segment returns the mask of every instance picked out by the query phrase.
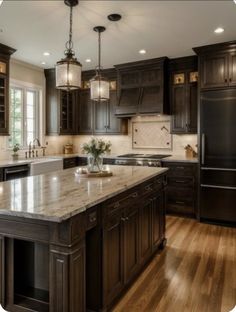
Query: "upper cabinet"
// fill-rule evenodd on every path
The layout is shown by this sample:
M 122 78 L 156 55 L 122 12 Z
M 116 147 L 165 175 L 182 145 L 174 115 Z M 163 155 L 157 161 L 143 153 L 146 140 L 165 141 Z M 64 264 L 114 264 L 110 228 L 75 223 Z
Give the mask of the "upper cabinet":
M 70 135 L 76 133 L 76 107 L 78 104 L 78 91 L 66 92 L 68 91 L 58 90 L 56 88 L 55 73 L 55 69 L 45 69 L 46 85 L 46 135 Z
M 232 87 L 236 85 L 236 41 L 230 42 L 200 47 L 192 49 L 199 55 L 200 83 L 200 89 L 212 89 L 219 88 Z
M 110 99 L 107 101 L 103 101 L 99 102 L 90 100 L 90 96 L 89 81 L 94 75 L 94 71 L 88 71 L 83 73 L 83 88 L 80 92 L 80 96 L 78 116 L 78 134 L 127 134 L 128 128 L 128 124 L 126 119 L 120 119 L 115 116 L 115 110 L 117 103 L 117 79 L 116 70 L 113 69 L 103 70 L 103 75 L 109 79 L 110 83 Z
M 11 54 L 13 54 L 16 50 L 2 44 L 0 44 L 0 135 L 8 135 L 9 133 L 9 63 Z
M 167 88 L 167 57 L 160 58 L 125 64 L 115 66 L 118 71 L 118 100 L 116 110 L 116 116 L 125 116 L 130 117 L 139 114 L 168 114 L 169 110 Z
M 178 134 L 197 133 L 197 90 L 198 88 L 197 83 L 198 79 L 197 62 L 197 56 L 189 56 L 191 57 L 186 57 L 174 59 L 171 59 L 169 65 L 170 93 L 170 102 L 172 118 L 171 119 L 171 134 Z

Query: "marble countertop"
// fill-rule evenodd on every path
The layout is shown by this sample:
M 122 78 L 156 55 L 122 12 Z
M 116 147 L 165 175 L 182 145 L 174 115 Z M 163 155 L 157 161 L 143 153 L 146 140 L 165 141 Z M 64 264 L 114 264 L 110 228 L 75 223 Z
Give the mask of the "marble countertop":
M 76 168 L 58 171 L 42 175 L 28 177 L 0 183 L 0 216 L 15 216 L 41 220 L 60 222 L 69 218 L 87 209 L 139 184 L 168 170 L 167 168 L 138 167 L 126 166 L 111 166 L 114 176 L 106 178 L 91 178 L 79 177 L 75 175 Z

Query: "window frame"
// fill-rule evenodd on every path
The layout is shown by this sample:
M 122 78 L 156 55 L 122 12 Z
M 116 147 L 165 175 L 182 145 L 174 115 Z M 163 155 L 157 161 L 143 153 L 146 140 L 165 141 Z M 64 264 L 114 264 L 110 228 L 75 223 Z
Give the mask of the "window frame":
M 22 127 L 21 131 L 22 137 L 22 143 L 20 147 L 20 149 L 26 149 L 28 148 L 27 139 L 27 132 L 28 134 L 27 127 L 27 91 L 30 92 L 34 92 L 35 96 L 35 102 L 34 117 L 35 123 L 34 127 L 35 137 L 41 140 L 42 138 L 41 120 L 42 120 L 41 112 L 42 96 L 42 87 L 28 83 L 20 81 L 12 80 L 10 80 L 10 84 L 9 88 L 11 93 L 11 89 L 17 89 L 22 91 Z M 12 120 L 11 112 L 9 112 L 10 138 L 11 136 L 11 118 Z M 8 141 L 7 148 L 11 150 L 13 146 L 9 140 Z M 11 96 L 10 98 L 10 107 L 11 105 Z

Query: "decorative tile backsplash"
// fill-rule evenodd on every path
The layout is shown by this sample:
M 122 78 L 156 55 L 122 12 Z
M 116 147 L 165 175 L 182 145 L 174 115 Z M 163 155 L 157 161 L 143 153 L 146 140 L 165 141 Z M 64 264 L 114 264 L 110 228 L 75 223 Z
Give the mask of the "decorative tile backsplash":
M 166 125 L 166 121 L 170 122 L 170 116 L 143 116 L 141 117 L 136 117 L 132 118 L 129 122 L 129 128 L 128 135 L 109 135 L 97 136 L 103 138 L 104 140 L 111 141 L 112 144 L 111 153 L 119 155 L 119 154 L 130 153 L 134 152 L 137 153 L 156 153 L 178 155 L 185 155 L 184 147 L 189 144 L 196 150 L 197 139 L 197 135 L 172 135 L 172 149 L 166 149 L 156 147 L 154 148 L 147 147 L 139 148 L 134 148 L 132 145 L 132 122 L 148 122 L 160 124 L 164 121 Z M 75 153 L 81 153 L 82 149 L 81 146 L 83 143 L 88 141 L 91 137 L 90 135 L 81 135 L 77 136 L 56 136 L 44 137 L 42 143 L 49 142 L 46 150 L 46 154 L 49 155 L 61 154 L 63 151 L 63 146 L 68 143 L 73 143 Z M 6 137 L 0 137 L 0 159 L 7 159 L 11 158 L 12 151 L 6 149 Z
M 166 149 L 171 150 L 172 146 L 172 136 L 170 133 L 170 122 L 171 121 L 168 120 L 164 121 L 133 121 L 132 124 L 132 147 L 135 148 L 151 148 Z

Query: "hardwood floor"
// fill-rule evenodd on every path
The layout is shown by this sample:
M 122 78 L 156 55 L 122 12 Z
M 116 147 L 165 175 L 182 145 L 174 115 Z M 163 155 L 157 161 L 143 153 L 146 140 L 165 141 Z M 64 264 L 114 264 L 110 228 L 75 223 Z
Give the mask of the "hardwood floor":
M 167 245 L 164 252 L 156 256 L 125 295 L 115 307 L 112 312 L 150 312 L 154 311 L 163 312 L 227 312 L 233 309 L 236 304 L 236 229 L 200 223 L 194 220 L 174 217 L 167 217 Z

